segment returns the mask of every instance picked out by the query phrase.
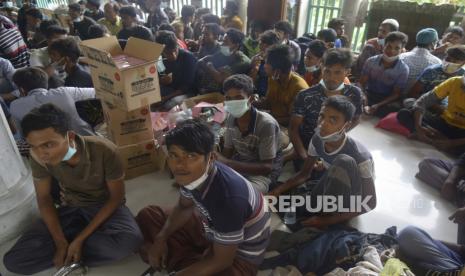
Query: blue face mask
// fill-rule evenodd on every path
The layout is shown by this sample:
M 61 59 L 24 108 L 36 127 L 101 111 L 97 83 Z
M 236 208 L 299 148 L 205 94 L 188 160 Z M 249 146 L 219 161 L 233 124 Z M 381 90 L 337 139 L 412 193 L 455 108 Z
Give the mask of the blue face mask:
M 67 133 L 68 146 L 68 150 L 64 157 L 63 157 L 62 161 L 67 161 L 71 159 L 76 153 L 77 151 L 76 146 L 72 147 L 71 146 L 69 141 L 69 137 Z

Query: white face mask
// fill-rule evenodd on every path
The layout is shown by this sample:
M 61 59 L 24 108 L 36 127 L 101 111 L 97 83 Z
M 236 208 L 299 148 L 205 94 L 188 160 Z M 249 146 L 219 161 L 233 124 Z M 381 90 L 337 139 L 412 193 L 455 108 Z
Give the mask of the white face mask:
M 461 64 L 453 63 L 445 61 L 443 61 L 442 67 L 443 71 L 447 73 L 448 74 L 452 74 L 456 72 L 460 69 L 462 68 L 462 66 Z
M 341 140 L 345 135 L 345 128 L 347 124 L 348 123 L 345 123 L 342 128 L 338 131 L 334 133 L 330 134 L 326 136 L 321 136 L 321 128 L 319 125 L 315 130 L 315 135 L 316 135 L 324 142 L 335 142 Z
M 189 184 L 183 187 L 189 190 L 193 190 L 200 186 L 200 185 L 206 181 L 208 177 L 209 165 L 208 163 L 206 169 L 204 173 L 201 177 L 196 180 L 195 180 Z
M 220 49 L 221 53 L 225 56 L 230 56 L 231 54 L 230 48 L 227 46 L 221 46 Z
M 225 110 L 229 113 L 235 118 L 239 118 L 243 116 L 249 109 L 249 101 L 248 99 L 244 99 L 242 100 L 235 100 L 225 101 Z
M 378 38 L 378 44 L 383 47 L 384 47 L 385 41 L 385 40 L 383 37 L 382 39 Z
M 327 88 L 325 83 L 323 79 L 322 80 L 321 78 L 320 83 L 326 91 L 332 92 L 339 91 L 343 89 L 344 89 L 345 85 L 343 81 L 336 89 L 332 90 L 331 90 Z
M 386 56 L 384 53 L 383 56 L 383 60 L 387 62 L 392 62 L 396 61 L 399 57 L 399 55 L 397 55 L 392 57 Z
M 312 66 L 306 67 L 305 67 L 307 72 L 314 72 L 319 70 L 319 67 L 315 65 Z
M 82 18 L 84 17 L 80 16 L 77 18 L 73 19 L 73 22 L 77 23 L 82 21 L 84 19 Z

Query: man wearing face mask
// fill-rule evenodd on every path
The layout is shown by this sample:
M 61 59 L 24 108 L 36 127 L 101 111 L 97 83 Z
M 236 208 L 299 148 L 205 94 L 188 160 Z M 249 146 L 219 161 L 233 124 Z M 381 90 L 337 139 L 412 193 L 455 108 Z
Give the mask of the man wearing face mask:
M 409 97 L 417 99 L 422 95 L 434 89 L 435 87 L 451 77 L 459 76 L 463 76 L 465 73 L 463 66 L 465 65 L 465 46 L 461 45 L 459 46 L 454 46 L 447 49 L 446 54 L 444 61 L 440 64 L 433 65 L 428 67 L 422 72 L 413 86 L 409 93 Z
M 242 74 L 247 73 L 250 69 L 250 59 L 240 50 L 245 36 L 243 33 L 236 29 L 231 29 L 227 30 L 219 53 L 213 54 L 215 55 L 205 57 L 199 61 L 198 65 L 200 70 L 201 75 L 198 86 L 201 94 L 221 91 L 224 80 L 228 77 L 234 74 Z
M 80 88 L 62 87 L 55 89 L 48 89 L 48 75 L 39 68 L 31 67 L 16 70 L 13 76 L 13 80 L 20 92 L 21 97 L 12 102 L 10 106 L 10 111 L 18 127 L 22 119 L 29 111 L 46 103 L 52 103 L 64 110 L 69 118 L 71 129 L 81 135 L 95 135 L 90 125 L 81 119 L 78 114 L 76 109 L 75 102 L 77 101 L 95 98 L 95 92 L 93 88 Z
M 141 210 L 136 218 L 144 236 L 144 243 L 139 251 L 143 260 L 158 270 L 164 268 L 173 275 L 185 276 L 198 275 L 256 275 L 259 265 L 263 259 L 270 235 L 270 213 L 265 211 L 263 195 L 248 181 L 234 170 L 219 162 L 215 161 L 213 149 L 214 145 L 214 136 L 208 126 L 198 120 L 188 120 L 180 123 L 166 135 L 165 142 L 168 152 L 167 162 L 180 189 L 180 196 L 177 204 L 170 211 L 157 206 L 148 206 Z
M 68 5 L 69 20 L 68 24 L 70 28 L 70 34 L 73 35 L 79 36 L 80 39 L 83 40 L 89 39 L 88 32 L 90 26 L 97 24 L 93 19 L 83 15 L 83 11 L 81 6 L 78 3 Z
M 300 62 L 301 58 L 301 50 L 300 46 L 294 41 L 290 39 L 294 34 L 294 29 L 291 24 L 287 21 L 280 21 L 275 24 L 274 29 L 274 30 L 278 35 L 280 39 L 281 44 L 289 46 L 291 50 L 292 55 L 293 65 L 296 69 L 297 68 Z
M 32 8 L 26 11 L 27 26 L 28 30 L 28 35 L 27 44 L 29 49 L 35 49 L 40 48 L 44 46 L 43 44 L 46 43 L 46 39 L 44 35 L 40 30 L 40 26 L 42 21 L 43 21 L 44 17 L 42 13 L 39 9 L 35 8 Z
M 365 63 L 360 80 L 360 87 L 364 92 L 364 112 L 369 115 L 374 115 L 379 117 L 383 117 L 392 112 L 396 112 L 400 109 L 401 105 L 399 101 L 402 91 L 406 88 L 409 72 L 409 68 L 399 57 L 403 50 L 407 42 L 407 36 L 401 32 L 391 32 L 386 37 L 383 54 L 369 58 Z
M 250 36 L 246 38 L 243 44 L 244 54 L 250 58 L 251 59 L 260 52 L 259 42 L 259 38 L 261 34 L 267 30 L 264 23 L 263 23 L 259 21 L 252 21 L 251 25 Z
M 80 50 L 78 44 L 74 38 L 69 37 L 65 38 L 58 39 L 52 42 L 48 48 L 50 59 L 55 65 L 56 63 L 55 70 L 59 72 L 63 71 L 66 73 L 66 77 L 64 79 L 64 86 L 68 87 L 72 87 L 93 88 L 92 78 L 90 74 L 87 69 L 80 65 L 78 62 L 80 55 Z
M 46 104 L 32 110 L 20 121 L 23 134 L 31 148 L 31 157 L 30 161 L 38 205 L 41 217 L 15 244 L 3 257 L 4 266 L 11 272 L 29 275 L 54 267 L 58 269 L 74 263 L 81 263 L 87 266 L 99 266 L 125 258 L 138 249 L 142 241 L 142 235 L 132 214 L 125 205 L 124 176 L 123 163 L 114 144 L 101 137 L 93 136 L 81 136 L 73 133 L 67 114 L 53 104 Z M 52 179 L 58 180 L 61 196 L 59 207 L 54 203 L 56 199 L 52 195 Z
M 280 173 L 281 165 L 281 154 L 279 142 L 279 125 L 273 117 L 267 113 L 257 110 L 251 106 L 251 97 L 253 93 L 253 81 L 248 75 L 234 75 L 225 80 L 223 87 L 226 96 L 225 109 L 228 112 L 229 116 L 226 122 L 226 131 L 224 135 L 224 148 L 222 153 L 216 153 L 217 160 L 227 165 L 248 179 L 256 189 L 263 193 L 268 192 L 269 187 L 275 183 Z
M 356 108 L 346 96 L 336 95 L 326 99 L 321 109 L 318 120 L 318 126 L 315 131 L 315 135 L 311 139 L 305 164 L 300 172 L 272 191 L 271 195 L 277 196 L 302 184 L 309 178 L 318 160 L 321 159 L 325 172 L 310 193 L 313 208 L 318 196 L 342 196 L 343 204 L 338 203 L 339 206 L 350 206 L 350 196 L 360 196 L 364 199 L 370 197 L 366 205 L 372 210 L 376 205 L 376 196 L 374 182 L 374 166 L 372 156 L 364 146 L 346 134 L 352 123 Z M 323 228 L 328 226 L 345 222 L 368 211 L 362 208 L 361 212 L 336 212 L 329 214 L 313 214 L 310 218 L 300 221 L 301 226 Z
M 385 38 L 388 33 L 398 31 L 399 29 L 399 24 L 396 19 L 386 19 L 379 25 L 377 37 L 368 39 L 361 52 L 357 60 L 355 74 L 359 75 L 360 74 L 367 59 L 373 56 L 375 56 L 383 53 L 385 42 Z
M 147 19 L 146 27 L 150 28 L 154 34 L 157 30 L 158 31 L 159 26 L 163 24 L 170 24 L 169 18 L 168 17 L 164 11 L 163 8 L 165 8 L 166 2 L 165 2 L 161 0 L 139 0 L 140 4 L 140 5 L 149 15 Z
M 322 78 L 320 82 L 310 88 L 299 93 L 296 98 L 291 118 L 289 135 L 294 148 L 294 158 L 302 161 L 307 158 L 307 150 L 311 139 L 314 135 L 318 120 L 319 112 L 325 100 L 329 97 L 336 95 L 343 95 L 350 99 L 356 108 L 355 114 L 352 120 L 352 124 L 347 127 L 348 131 L 357 125 L 362 111 L 362 93 L 360 89 L 354 85 L 346 84 L 344 81 L 349 73 L 353 58 L 350 49 L 340 49 L 330 49 L 324 54 L 322 64 Z
M 449 26 L 445 31 L 441 40 L 436 47 L 433 52 L 434 55 L 441 59 L 444 59 L 445 55 L 446 52 L 449 47 L 460 45 L 463 41 L 464 35 L 464 31 L 461 26 Z

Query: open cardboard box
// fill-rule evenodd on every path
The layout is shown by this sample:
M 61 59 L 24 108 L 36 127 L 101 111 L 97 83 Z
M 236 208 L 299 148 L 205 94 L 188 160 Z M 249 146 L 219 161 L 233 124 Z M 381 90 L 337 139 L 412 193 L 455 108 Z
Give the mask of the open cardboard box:
M 153 135 L 151 115 L 149 106 L 142 107 L 138 109 L 128 112 L 123 111 L 110 104 L 103 101 L 102 103 L 103 111 L 107 127 L 107 132 L 110 139 L 119 146 L 134 144 L 153 139 Z
M 182 108 L 184 109 L 188 109 L 192 108 L 199 103 L 202 102 L 213 104 L 223 103 L 225 99 L 224 95 L 220 93 L 216 92 L 212 93 L 210 93 L 189 98 L 185 99 L 182 104 Z
M 161 101 L 159 82 L 156 64 L 163 50 L 164 46 L 156 43 L 132 37 L 128 39 L 124 52 L 120 46 L 115 36 L 107 37 L 82 41 L 80 46 L 90 65 L 92 78 L 97 97 L 123 110 L 130 111 Z M 113 57 L 120 55 L 124 55 L 147 61 L 137 65 L 122 68 L 118 67 Z

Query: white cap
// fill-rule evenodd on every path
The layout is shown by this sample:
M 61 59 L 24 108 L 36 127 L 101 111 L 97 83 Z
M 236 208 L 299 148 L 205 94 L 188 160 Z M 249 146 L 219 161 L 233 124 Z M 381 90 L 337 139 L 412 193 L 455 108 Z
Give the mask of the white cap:
M 388 18 L 390 19 L 386 19 L 380 24 L 390 24 L 395 26 L 397 30 L 398 28 L 399 30 L 399 24 L 397 20 L 392 18 Z

